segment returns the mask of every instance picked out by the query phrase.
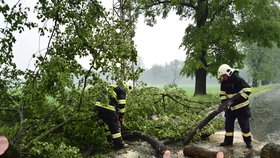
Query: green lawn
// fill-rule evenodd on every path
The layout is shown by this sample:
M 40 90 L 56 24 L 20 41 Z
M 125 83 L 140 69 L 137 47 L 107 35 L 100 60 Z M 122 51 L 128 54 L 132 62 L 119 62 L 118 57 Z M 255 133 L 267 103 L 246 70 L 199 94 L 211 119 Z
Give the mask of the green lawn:
M 181 88 L 186 91 L 187 95 L 193 100 L 200 101 L 209 101 L 214 103 L 220 101 L 219 97 L 220 91 L 220 84 L 211 85 L 207 85 L 206 90 L 207 95 L 203 96 L 193 96 L 195 88 L 194 84 L 192 85 L 178 85 L 179 88 Z M 277 86 L 279 86 L 279 84 L 272 84 L 268 85 L 257 87 L 252 88 L 252 92 L 250 96 L 250 97 L 254 97 L 273 88 Z M 161 86 L 157 86 L 155 87 L 162 88 L 162 86 Z
M 252 89 L 252 93 L 251 96 L 255 96 L 264 92 L 273 88 L 277 86 L 279 86 L 279 84 L 271 84 L 269 85 L 261 86 L 257 87 L 253 87 Z M 206 89 L 206 93 L 209 95 L 219 95 L 220 91 L 220 85 L 216 84 L 218 85 L 207 85 Z M 177 87 L 184 89 L 189 96 L 193 96 L 195 87 L 194 85 L 181 85 Z
M 220 91 L 220 85 L 216 84 L 218 85 L 207 85 L 206 89 L 206 93 L 212 95 L 219 95 Z M 184 89 L 189 96 L 193 96 L 195 88 L 195 86 L 193 85 L 182 85 L 177 87 Z
M 273 88 L 279 86 L 279 84 L 268 84 L 270 85 L 261 86 L 252 88 L 252 92 L 251 96 L 255 97 L 256 96 Z

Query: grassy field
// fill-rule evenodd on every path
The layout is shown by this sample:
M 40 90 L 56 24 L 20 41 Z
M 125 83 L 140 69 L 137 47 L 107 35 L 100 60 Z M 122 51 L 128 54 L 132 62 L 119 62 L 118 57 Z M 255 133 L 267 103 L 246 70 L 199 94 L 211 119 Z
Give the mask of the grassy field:
M 178 87 L 184 89 L 186 92 L 189 98 L 190 98 L 193 100 L 199 101 L 203 101 L 217 103 L 220 101 L 220 95 L 219 97 L 220 91 L 220 85 L 218 84 L 214 84 L 216 85 L 207 85 L 206 90 L 207 95 L 203 96 L 193 96 L 194 94 L 195 86 L 193 85 L 178 85 Z M 261 86 L 252 88 L 252 92 L 250 96 L 250 97 L 254 97 L 273 88 L 277 86 L 279 86 L 279 84 L 271 84 L 269 85 Z M 158 88 L 162 88 L 162 86 L 157 86 Z
M 251 97 L 257 96 L 258 95 L 277 86 L 279 86 L 279 84 L 271 84 L 269 85 L 261 86 L 257 87 L 253 87 L 252 90 Z M 215 96 L 219 96 L 220 92 L 220 85 L 216 84 L 218 85 L 207 85 L 206 89 L 206 93 L 209 95 Z M 177 87 L 184 89 L 188 95 L 189 96 L 193 96 L 195 87 L 194 85 L 182 85 Z
M 192 98 L 197 99 L 197 97 L 200 98 L 205 98 L 207 100 L 213 98 L 213 97 L 218 98 L 220 97 L 220 85 L 218 84 L 214 84 L 212 85 L 207 85 L 206 87 L 206 91 L 207 95 L 205 96 L 193 96 L 195 87 L 194 85 L 178 85 L 178 87 L 184 89 L 189 97 Z M 257 87 L 253 87 L 252 90 L 251 97 L 254 97 L 273 88 L 277 86 L 279 86 L 279 84 L 271 84 L 269 85 L 261 86 Z M 162 88 L 162 86 L 161 86 L 157 86 L 155 87 Z
M 220 91 L 220 85 L 216 84 L 218 85 L 207 85 L 206 89 L 206 93 L 210 95 L 219 95 Z M 193 85 L 186 85 L 184 86 L 177 86 L 180 88 L 184 89 L 189 96 L 193 96 L 195 88 L 195 86 Z
M 256 96 L 269 90 L 278 86 L 280 85 L 278 84 L 271 84 L 269 85 L 261 86 L 252 88 L 252 92 L 251 96 L 255 97 Z

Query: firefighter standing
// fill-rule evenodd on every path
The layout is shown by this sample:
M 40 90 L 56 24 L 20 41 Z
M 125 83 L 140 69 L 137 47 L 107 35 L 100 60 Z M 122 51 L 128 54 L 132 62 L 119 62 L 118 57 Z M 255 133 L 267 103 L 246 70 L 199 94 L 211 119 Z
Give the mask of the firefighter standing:
M 104 105 L 100 102 L 96 102 L 95 107 L 97 111 L 100 118 L 108 125 L 111 135 L 112 141 L 113 139 L 113 144 L 116 149 L 121 149 L 127 147 L 127 144 L 124 143 L 122 138 L 121 131 L 121 125 L 124 124 L 124 114 L 126 110 L 125 106 L 126 102 L 126 90 L 123 88 L 119 86 L 115 85 L 111 85 L 109 89 L 106 91 L 109 91 L 109 105 Z
M 234 129 L 234 123 L 236 119 L 237 119 L 241 129 L 244 142 L 245 142 L 248 149 L 252 148 L 251 139 L 251 135 L 249 121 L 251 114 L 249 106 L 249 96 L 251 92 L 251 88 L 245 80 L 239 76 L 239 71 L 230 67 L 230 66 L 226 64 L 222 64 L 218 70 L 218 76 L 221 80 L 221 84 L 220 91 L 221 89 L 220 97 L 222 105 L 225 105 L 225 107 L 229 107 L 225 111 L 225 132 L 226 130 L 224 141 L 219 146 L 229 146 L 233 145 Z

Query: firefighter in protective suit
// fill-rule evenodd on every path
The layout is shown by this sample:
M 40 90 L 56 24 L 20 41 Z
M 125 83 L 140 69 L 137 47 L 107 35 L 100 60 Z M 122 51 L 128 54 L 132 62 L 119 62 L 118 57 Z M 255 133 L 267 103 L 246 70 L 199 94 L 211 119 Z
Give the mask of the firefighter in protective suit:
M 124 114 L 126 111 L 125 105 L 126 103 L 126 94 L 127 96 L 126 89 L 121 86 L 113 85 L 112 84 L 108 90 L 107 88 L 107 92 L 109 92 L 109 105 L 103 105 L 105 104 L 101 102 L 101 98 L 100 102 L 96 102 L 95 107 L 96 111 L 98 112 L 98 116 L 108 125 L 110 131 L 113 144 L 116 149 L 121 149 L 127 147 L 128 145 L 124 143 L 122 138 L 121 131 L 121 125 L 124 124 Z M 132 87 L 133 86 L 127 85 L 128 87 Z
M 224 141 L 219 146 L 229 146 L 233 145 L 234 129 L 234 123 L 236 119 L 237 119 L 241 129 L 243 139 L 246 144 L 246 148 L 252 148 L 251 139 L 251 134 L 249 122 L 249 118 L 251 117 L 251 114 L 249 106 L 249 96 L 251 92 L 251 88 L 245 80 L 239 76 L 239 71 L 230 67 L 230 66 L 226 64 L 222 64 L 218 70 L 218 76 L 221 81 L 220 91 L 221 89 L 220 95 L 220 99 L 223 106 L 228 108 L 225 109 L 225 132 L 226 130 Z

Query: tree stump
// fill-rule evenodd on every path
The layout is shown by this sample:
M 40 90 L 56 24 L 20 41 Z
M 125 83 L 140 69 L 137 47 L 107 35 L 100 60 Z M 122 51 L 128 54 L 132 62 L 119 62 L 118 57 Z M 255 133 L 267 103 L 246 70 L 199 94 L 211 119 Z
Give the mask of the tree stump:
M 223 152 L 219 151 L 211 150 L 204 148 L 192 145 L 187 145 L 189 146 L 185 146 L 183 152 L 184 156 L 189 156 L 193 158 L 224 158 L 224 156 Z
M 260 158 L 280 158 L 280 145 L 273 143 L 269 143 L 267 144 L 261 149 Z

